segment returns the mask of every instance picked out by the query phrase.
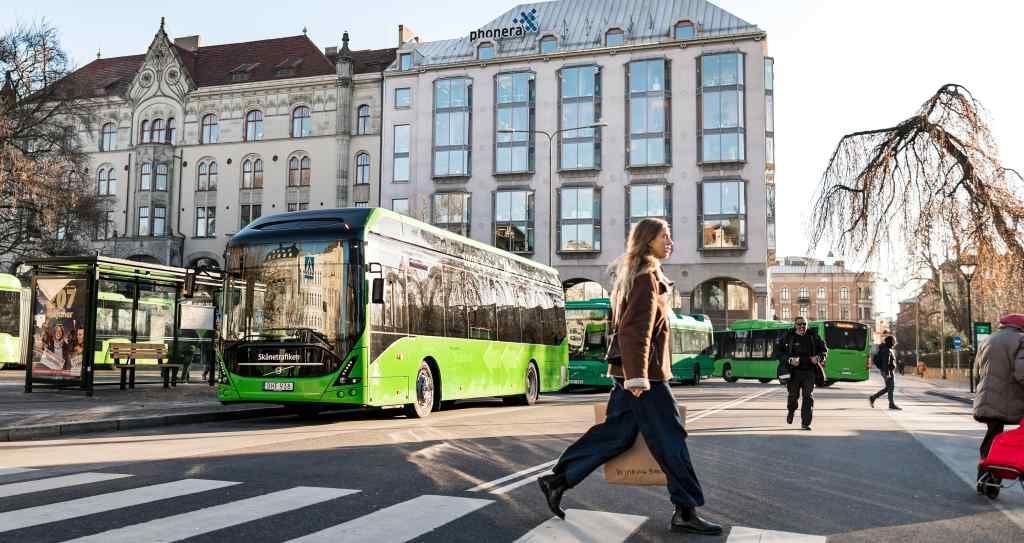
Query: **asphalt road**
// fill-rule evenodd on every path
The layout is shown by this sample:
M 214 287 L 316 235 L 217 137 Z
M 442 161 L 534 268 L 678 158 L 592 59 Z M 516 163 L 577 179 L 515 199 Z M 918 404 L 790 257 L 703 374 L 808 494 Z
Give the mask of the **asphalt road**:
M 785 391 L 778 385 L 710 380 L 698 387 L 675 387 L 674 392 L 687 411 L 690 450 L 708 502 L 701 512 L 727 527 L 721 538 L 670 534 L 666 529 L 672 510 L 664 488 L 608 485 L 599 471 L 565 496 L 568 521 L 552 519 L 534 482 L 566 446 L 593 423 L 593 404 L 605 400 L 605 393 L 587 391 L 547 395 L 533 407 L 505 407 L 494 401 L 465 402 L 420 421 L 386 413 L 330 413 L 307 419 L 289 417 L 176 427 L 68 439 L 0 444 L 0 541 L 180 541 L 445 541 L 731 541 L 1024 541 L 1024 489 L 1007 488 L 995 503 L 975 493 L 971 480 L 982 428 L 970 419 L 966 405 L 925 395 L 922 388 L 902 387 L 897 398 L 905 410 L 870 409 L 865 397 L 881 383 L 875 375 L 870 383 L 842 384 L 817 391 L 813 432 L 785 424 Z

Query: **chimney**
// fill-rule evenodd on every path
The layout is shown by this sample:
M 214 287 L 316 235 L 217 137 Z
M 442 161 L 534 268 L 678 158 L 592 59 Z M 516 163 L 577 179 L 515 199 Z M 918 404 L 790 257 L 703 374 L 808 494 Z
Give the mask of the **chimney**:
M 414 31 L 410 28 L 404 25 L 400 24 L 398 27 L 399 39 L 398 47 L 400 48 L 404 43 L 411 41 L 419 42 L 419 38 Z
M 193 52 L 199 48 L 200 44 L 200 35 L 194 35 L 190 36 L 187 36 L 176 38 L 174 42 L 175 45 L 183 49 Z

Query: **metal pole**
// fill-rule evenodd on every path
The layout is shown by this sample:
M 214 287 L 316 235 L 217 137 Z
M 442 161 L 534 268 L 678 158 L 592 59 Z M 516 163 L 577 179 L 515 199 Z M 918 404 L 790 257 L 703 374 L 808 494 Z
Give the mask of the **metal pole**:
M 920 359 L 920 321 L 919 317 L 920 309 L 920 292 L 916 301 L 915 320 L 915 358 L 914 362 L 915 368 Z
M 549 143 L 549 152 L 548 156 L 549 168 L 549 217 L 548 263 L 549 267 L 553 265 L 553 247 L 555 243 L 556 236 L 554 234 L 555 225 L 554 212 L 553 185 L 553 154 L 552 147 L 554 136 L 543 133 L 548 137 Z
M 943 379 L 947 378 L 944 360 L 945 339 L 944 328 L 945 323 L 944 310 L 945 301 L 944 298 L 944 285 L 943 272 L 941 268 L 938 271 L 940 301 L 940 340 L 939 345 L 941 378 Z
M 972 356 L 969 368 L 970 377 L 969 380 L 971 393 L 975 393 L 975 371 L 977 356 L 976 334 L 973 321 L 972 308 L 971 283 L 974 274 L 966 277 L 968 302 L 967 306 L 968 314 L 968 324 L 970 328 L 970 343 Z

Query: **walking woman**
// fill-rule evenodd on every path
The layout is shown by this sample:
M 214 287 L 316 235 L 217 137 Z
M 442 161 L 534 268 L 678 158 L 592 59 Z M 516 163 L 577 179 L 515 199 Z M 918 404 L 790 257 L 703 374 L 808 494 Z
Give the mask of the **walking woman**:
M 973 415 L 976 421 L 987 425 L 987 432 L 980 446 L 980 456 L 983 460 L 988 455 L 993 439 L 1004 430 L 1005 426 L 1019 424 L 1024 415 L 1024 314 L 1007 314 L 1000 319 L 998 330 L 977 350 L 977 362 L 980 378 L 973 406 Z
M 538 482 L 552 512 L 564 520 L 565 513 L 560 504 L 564 492 L 580 483 L 594 470 L 632 446 L 638 433 L 642 433 L 651 452 L 667 476 L 667 487 L 675 510 L 670 526 L 672 530 L 707 535 L 720 535 L 722 528 L 697 516 L 696 507 L 704 505 L 704 497 L 692 464 L 685 440 L 686 434 L 675 401 L 668 384 L 671 374 L 669 314 L 668 296 L 671 284 L 662 273 L 660 262 L 669 256 L 673 247 L 668 224 L 662 219 L 644 219 L 632 227 L 625 252 L 616 265 L 612 297 L 617 318 L 617 338 L 621 353 L 621 366 L 610 364 L 608 370 L 615 383 L 609 397 L 605 422 L 596 425 L 563 452 L 551 474 L 540 478 Z

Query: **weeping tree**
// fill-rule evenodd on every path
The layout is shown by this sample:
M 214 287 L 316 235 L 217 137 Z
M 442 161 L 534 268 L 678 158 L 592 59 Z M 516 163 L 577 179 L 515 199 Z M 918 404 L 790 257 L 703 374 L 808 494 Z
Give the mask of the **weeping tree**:
M 947 273 L 946 280 L 962 281 L 955 269 L 958 263 L 971 260 L 979 265 L 971 291 L 989 293 L 990 303 L 1001 311 L 1024 309 L 1024 180 L 1019 173 L 1001 164 L 984 108 L 965 87 L 947 83 L 921 105 L 914 115 L 893 126 L 851 133 L 843 136 L 834 151 L 818 187 L 812 215 L 811 248 L 825 244 L 842 253 L 855 254 L 867 261 L 904 254 L 898 268 L 934 278 L 941 266 Z M 961 297 L 947 294 L 943 300 L 951 315 L 964 314 Z M 938 284 L 932 280 L 931 285 L 938 295 Z

